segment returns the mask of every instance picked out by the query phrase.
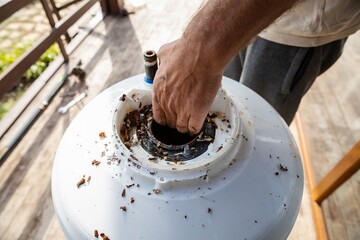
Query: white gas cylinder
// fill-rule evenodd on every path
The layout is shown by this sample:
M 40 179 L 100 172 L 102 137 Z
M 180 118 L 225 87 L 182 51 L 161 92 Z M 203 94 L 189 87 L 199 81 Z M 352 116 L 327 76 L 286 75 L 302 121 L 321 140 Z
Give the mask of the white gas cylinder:
M 59 222 L 68 239 L 90 239 L 103 238 L 123 240 L 183 240 L 188 239 L 200 240 L 218 239 L 223 240 L 242 239 L 286 239 L 294 224 L 300 207 L 304 180 L 301 159 L 296 145 L 286 124 L 272 107 L 256 93 L 239 83 L 224 77 L 222 82 L 222 86 L 210 110 L 213 121 L 216 125 L 215 136 L 200 155 L 184 160 L 177 161 L 176 157 L 186 153 L 183 145 L 172 156 L 162 150 L 163 156 L 153 155 L 143 147 L 135 132 L 130 136 L 132 140 L 131 147 L 125 144 L 121 129 L 128 113 L 151 104 L 151 86 L 143 82 L 143 75 L 138 75 L 119 82 L 98 95 L 80 112 L 67 129 L 58 148 L 53 168 L 52 183 L 53 200 Z M 187 147 L 187 151 L 197 151 L 196 147 Z M 192 141 L 199 142 L 207 140 L 199 137 Z M 158 141 L 155 147 L 161 147 L 163 143 Z

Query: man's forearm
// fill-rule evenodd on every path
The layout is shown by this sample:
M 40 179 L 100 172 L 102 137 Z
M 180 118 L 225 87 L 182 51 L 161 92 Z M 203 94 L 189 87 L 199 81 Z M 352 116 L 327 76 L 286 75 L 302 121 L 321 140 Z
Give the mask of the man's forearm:
M 200 10 L 191 21 L 180 39 L 161 47 L 158 53 L 160 64 L 154 80 L 152 101 L 153 107 L 154 120 L 163 125 L 167 125 L 184 133 L 197 134 L 201 129 L 205 118 L 221 84 L 222 73 L 227 63 L 235 53 L 241 49 L 258 33 L 272 22 L 285 11 L 292 6 L 296 0 L 209 0 Z
M 209 0 L 200 10 L 191 21 L 183 34 L 182 39 L 188 46 L 199 60 L 207 69 L 222 71 L 223 69 L 236 52 L 245 47 L 248 42 L 262 30 L 270 24 L 279 16 L 293 5 L 297 0 L 229 0 Z

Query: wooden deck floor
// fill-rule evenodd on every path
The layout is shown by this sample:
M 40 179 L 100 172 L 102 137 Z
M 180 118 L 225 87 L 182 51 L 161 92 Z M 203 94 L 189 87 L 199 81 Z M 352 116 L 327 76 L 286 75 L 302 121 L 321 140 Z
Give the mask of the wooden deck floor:
M 76 64 L 80 58 L 87 74 L 86 83 L 80 84 L 71 79 L 66 83 L 64 87 L 0 169 L 0 239 L 65 239 L 56 219 L 52 204 L 50 183 L 53 160 L 57 146 L 66 128 L 83 106 L 104 89 L 124 78 L 143 72 L 142 53 L 145 49 L 158 49 L 161 45 L 178 37 L 202 1 L 170 1 L 152 0 L 136 8 L 136 13 L 127 18 L 107 17 L 80 46 L 71 56 L 71 64 Z M 308 140 L 311 144 L 311 156 L 314 160 L 317 177 L 322 176 L 360 136 L 360 100 L 357 94 L 360 85 L 359 56 L 353 53 L 360 49 L 360 36 L 358 35 L 350 39 L 343 57 L 330 73 L 325 73 L 303 101 L 301 110 L 306 126 Z M 324 210 L 331 239 L 359 239 L 360 213 L 360 185 L 359 172 L 351 180 L 324 203 Z M 289 239 L 316 239 L 314 231 L 307 189 L 304 194 L 302 207 L 297 222 Z M 65 115 L 60 115 L 56 110 L 71 100 L 71 97 L 60 97 L 63 93 L 87 89 L 88 97 L 74 107 Z M 37 106 L 54 83 L 60 79 L 66 70 L 62 67 L 44 90 L 33 102 L 32 106 Z M 21 118 L 11 132 L 0 141 L 0 147 L 4 147 L 14 134 L 17 128 L 22 125 L 25 118 Z M 25 114 L 29 115 L 33 111 L 29 110 Z

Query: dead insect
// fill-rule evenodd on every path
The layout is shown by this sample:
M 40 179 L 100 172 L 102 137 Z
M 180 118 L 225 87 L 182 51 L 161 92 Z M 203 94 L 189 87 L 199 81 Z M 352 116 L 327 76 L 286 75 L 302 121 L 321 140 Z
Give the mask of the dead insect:
M 160 194 L 161 192 L 161 190 L 159 189 L 153 189 L 153 192 L 156 194 Z
M 218 152 L 223 148 L 222 144 L 217 150 L 216 152 Z
M 130 188 L 134 186 L 136 184 L 129 184 L 131 185 L 126 185 L 127 188 Z
M 279 164 L 279 169 L 282 171 L 288 171 L 288 168 L 285 166 L 281 164 Z
M 132 155 L 131 153 L 130 157 L 137 161 L 138 161 L 138 160 L 133 153 Z
M 95 160 L 94 160 L 90 163 L 93 165 L 97 166 L 102 162 Z
M 208 179 L 208 175 L 206 174 L 202 176 L 200 176 L 201 179 L 206 180 Z
M 94 237 L 96 238 L 100 237 L 99 236 L 98 230 L 94 230 Z
M 210 208 L 208 208 L 208 212 L 209 214 L 212 213 L 212 209 Z
M 125 101 L 126 97 L 126 94 L 124 94 L 120 97 L 120 101 Z
M 208 115 L 210 119 L 211 118 L 216 118 L 217 116 L 217 114 L 215 113 L 210 114 L 212 115 Z
M 126 206 L 122 206 L 119 208 L 125 212 L 127 211 L 127 207 Z
M 135 201 L 134 197 L 131 197 L 130 202 L 132 205 Z
M 105 132 L 100 132 L 99 135 L 100 138 L 106 138 L 106 136 Z
M 125 124 L 121 127 L 120 132 L 121 136 L 123 137 L 123 141 L 126 142 L 128 142 L 130 139 L 129 130 L 128 128 Z
M 103 233 L 101 233 L 100 236 L 101 236 L 103 240 L 111 240 L 107 237 L 109 236 L 107 236 Z
M 126 189 L 123 189 L 121 196 L 124 197 L 126 196 Z
M 208 141 L 209 142 L 213 141 L 213 138 L 209 137 L 210 136 L 206 136 L 202 138 L 198 138 L 197 141 L 200 142 L 204 142 Z
M 124 142 L 124 144 L 130 151 L 131 145 L 129 142 Z
M 78 181 L 77 186 L 78 188 L 85 183 L 85 178 L 83 177 Z
M 279 175 L 279 172 L 276 172 L 273 174 L 278 175 Z

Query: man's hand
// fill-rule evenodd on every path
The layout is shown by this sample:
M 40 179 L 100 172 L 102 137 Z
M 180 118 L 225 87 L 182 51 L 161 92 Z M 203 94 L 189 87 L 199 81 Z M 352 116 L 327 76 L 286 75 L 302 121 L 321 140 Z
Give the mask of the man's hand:
M 155 121 L 163 125 L 167 125 L 173 128 L 177 128 L 179 132 L 194 134 L 199 132 L 220 85 L 222 72 L 229 60 L 255 36 L 285 11 L 291 7 L 297 0 L 212 0 L 205 3 L 189 24 L 179 40 L 163 46 L 158 53 L 160 64 L 154 80 L 153 97 L 153 109 Z
M 162 125 L 167 125 L 172 128 L 176 128 L 179 132 L 186 133 L 195 134 L 200 131 L 206 116 L 221 84 L 221 78 L 222 72 L 214 72 L 208 68 L 208 63 L 212 59 L 203 59 L 204 54 L 200 54 L 199 46 L 193 46 L 188 42 L 181 42 L 181 40 L 177 40 L 161 47 L 158 53 L 159 65 L 154 81 L 152 102 L 153 106 L 153 112 L 155 121 Z

